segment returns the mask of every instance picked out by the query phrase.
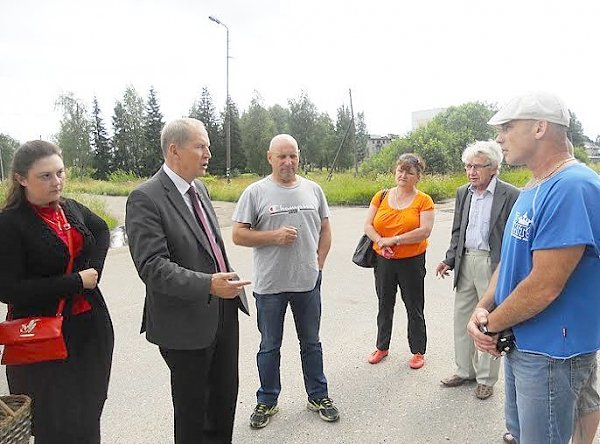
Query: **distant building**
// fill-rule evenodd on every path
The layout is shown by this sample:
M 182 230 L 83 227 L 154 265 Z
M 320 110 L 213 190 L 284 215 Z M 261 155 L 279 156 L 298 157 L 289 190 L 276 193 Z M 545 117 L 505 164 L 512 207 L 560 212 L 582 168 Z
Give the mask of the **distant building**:
M 367 142 L 367 157 L 370 157 L 380 151 L 382 147 L 388 144 L 400 136 L 393 134 L 389 134 L 381 136 L 377 135 L 369 135 L 369 138 Z
M 442 112 L 446 111 L 447 108 L 436 108 L 432 109 L 416 111 L 412 112 L 412 129 L 415 130 L 426 125 L 430 121 L 438 114 Z
M 591 162 L 596 163 L 600 163 L 600 146 L 597 145 L 591 142 L 585 142 L 584 144 L 584 148 Z

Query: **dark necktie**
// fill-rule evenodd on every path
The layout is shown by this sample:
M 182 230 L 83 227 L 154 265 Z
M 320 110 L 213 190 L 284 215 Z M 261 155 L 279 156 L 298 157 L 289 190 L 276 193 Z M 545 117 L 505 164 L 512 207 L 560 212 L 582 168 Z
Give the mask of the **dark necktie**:
M 222 251 L 220 247 L 216 242 L 214 234 L 203 209 L 200 204 L 198 195 L 196 189 L 191 185 L 187 192 L 191 199 L 192 205 L 197 219 L 204 231 L 209 241 L 213 254 L 218 266 L 218 271 L 225 272 L 227 271 L 227 269 Z

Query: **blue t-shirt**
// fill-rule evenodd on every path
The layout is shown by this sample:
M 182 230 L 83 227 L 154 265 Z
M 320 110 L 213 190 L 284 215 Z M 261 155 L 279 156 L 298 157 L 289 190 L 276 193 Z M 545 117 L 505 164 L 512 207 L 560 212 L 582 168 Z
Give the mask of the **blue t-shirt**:
M 501 264 L 495 296 L 496 305 L 500 305 L 520 282 L 531 273 L 534 250 L 555 249 L 579 245 L 587 245 L 583 255 L 558 298 L 539 314 L 513 327 L 518 350 L 542 354 L 557 358 L 566 358 L 600 349 L 600 176 L 583 164 L 575 164 L 561 171 L 538 186 L 522 191 L 514 205 L 506 225 L 501 252 Z

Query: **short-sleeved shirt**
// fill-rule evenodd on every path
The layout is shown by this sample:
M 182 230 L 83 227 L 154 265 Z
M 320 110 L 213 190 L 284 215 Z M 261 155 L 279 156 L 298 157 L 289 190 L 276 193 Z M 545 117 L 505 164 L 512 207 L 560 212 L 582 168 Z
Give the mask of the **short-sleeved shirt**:
M 586 245 L 583 256 L 571 275 L 560 295 L 545 309 L 535 316 L 513 327 L 518 349 L 524 351 L 542 354 L 555 358 L 568 358 L 600 349 L 600 178 L 594 171 L 581 164 L 575 164 L 563 170 L 538 186 L 521 191 L 506 224 L 501 253 L 501 262 L 495 296 L 496 305 L 500 305 L 511 293 L 518 284 L 529 275 L 532 269 L 533 252 L 537 250 L 556 249 L 581 245 Z
M 371 205 L 377 206 L 378 208 L 373 220 L 373 226 L 380 236 L 385 237 L 390 237 L 400 235 L 411 231 L 420 227 L 420 216 L 422 212 L 434 210 L 434 203 L 430 196 L 418 190 L 413 200 L 407 207 L 400 209 L 392 208 L 389 204 L 388 200 L 390 193 L 387 193 L 383 200 L 381 198 L 382 190 L 375 194 L 371 201 Z M 426 239 L 417 243 L 396 245 L 392 247 L 393 251 L 392 258 L 399 259 L 417 256 L 425 252 L 428 244 Z M 373 247 L 376 253 L 382 256 L 381 249 L 374 243 Z
M 292 226 L 298 228 L 298 237 L 291 246 L 273 245 L 258 246 L 253 248 L 254 284 L 254 292 L 261 294 L 273 294 L 285 292 L 304 292 L 314 289 L 319 274 L 317 252 L 321 229 L 321 221 L 329 216 L 329 208 L 324 194 L 320 186 L 314 182 L 299 176 L 296 185 L 292 187 L 285 187 L 274 181 L 269 176 L 250 185 L 242 194 L 231 218 L 236 222 L 250 225 L 251 229 L 261 231 L 275 230 L 283 226 Z

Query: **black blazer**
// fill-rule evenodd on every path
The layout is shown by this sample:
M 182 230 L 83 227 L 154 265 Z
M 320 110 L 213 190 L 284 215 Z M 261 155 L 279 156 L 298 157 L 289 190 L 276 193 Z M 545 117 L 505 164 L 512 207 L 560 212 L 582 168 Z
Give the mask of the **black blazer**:
M 493 197 L 490 221 L 489 243 L 490 247 L 490 255 L 492 266 L 492 271 L 494 271 L 500 260 L 500 254 L 503 234 L 507 219 L 520 191 L 512 185 L 498 179 Z M 454 287 L 458 286 L 457 285 L 461 261 L 464 252 L 464 248 L 466 231 L 469 219 L 469 213 L 472 194 L 469 190 L 469 183 L 458 188 L 456 198 L 452 231 L 451 244 L 447 251 L 444 261 L 451 269 L 454 269 Z
M 206 348 L 213 343 L 218 325 L 220 305 L 217 298 L 210 295 L 211 275 L 218 270 L 208 239 L 172 181 L 161 167 L 153 177 L 135 189 L 128 198 L 126 209 L 126 228 L 130 251 L 140 278 L 146 284 L 146 296 L 141 331 L 146 333 L 147 340 L 162 347 L 181 350 Z M 231 270 L 214 210 L 205 185 L 196 179 L 195 183 L 202 204 L 223 252 L 228 270 Z M 242 290 L 241 298 L 236 298 L 242 311 L 248 315 L 248 308 L 245 294 Z
M 69 298 L 84 291 L 78 271 L 89 268 L 94 268 L 101 274 L 109 246 L 110 238 L 106 223 L 86 207 L 71 199 L 64 199 L 61 204 L 68 220 L 83 236 L 84 244 L 82 251 L 74 261 L 73 272 L 68 275 L 64 274 L 68 261 L 68 247 L 44 221 L 39 217 L 28 203 L 0 212 L 0 301 L 12 305 L 13 317 L 17 318 L 33 315 L 51 315 L 55 314 L 59 299 L 64 297 L 68 300 L 64 313 L 67 318 L 70 312 Z M 93 306 L 99 299 L 105 305 L 97 288 L 85 293 L 95 293 L 100 298 L 88 297 Z

